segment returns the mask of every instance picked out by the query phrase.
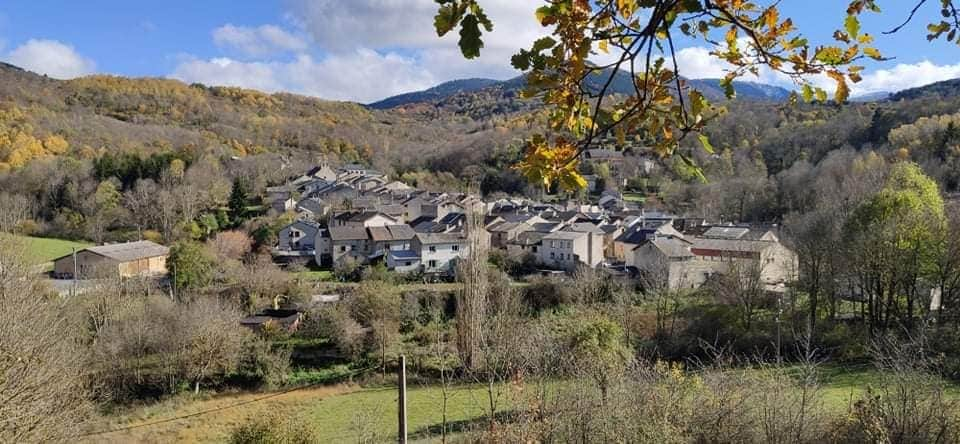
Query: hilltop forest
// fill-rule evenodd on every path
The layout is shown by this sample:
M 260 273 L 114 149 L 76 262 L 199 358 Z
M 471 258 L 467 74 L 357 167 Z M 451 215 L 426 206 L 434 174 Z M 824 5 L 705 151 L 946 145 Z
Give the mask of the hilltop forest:
M 524 193 L 529 185 L 509 167 L 522 157 L 522 139 L 546 119 L 537 102 L 518 98 L 523 77 L 503 82 L 473 79 L 384 100 L 370 106 L 285 94 L 270 94 L 235 88 L 188 85 L 175 80 L 95 76 L 66 81 L 50 79 L 5 64 L 0 67 L 0 184 L 5 193 L 29 196 L 41 226 L 68 211 L 89 218 L 91 210 L 69 194 L 91 195 L 104 180 L 115 179 L 117 192 L 129 192 L 140 178 L 157 181 L 175 158 L 186 171 L 198 164 L 222 177 L 219 195 L 209 206 L 224 205 L 230 182 L 243 175 L 254 194 L 325 159 L 335 163 L 357 161 L 426 189 L 464 188 L 466 181 L 480 180 L 482 192 Z M 684 214 L 757 222 L 776 222 L 801 205 L 804 180 L 818 163 L 836 153 L 872 151 L 888 160 L 914 160 L 949 193 L 960 187 L 957 162 L 960 157 L 960 83 L 953 81 L 902 92 L 875 103 L 786 105 L 784 90 L 748 83 L 737 83 L 740 99 L 725 104 L 729 111 L 706 128 L 718 154 L 708 155 L 692 140 L 685 140 L 683 150 L 699 163 L 709 182 L 702 183 L 687 164 L 673 160 L 660 160 L 647 151 L 643 135 L 634 135 L 622 146 L 607 145 L 658 161 L 661 167 L 640 177 L 628 177 L 631 189 L 650 196 L 650 202 Z M 694 81 L 694 85 L 712 94 L 712 81 Z M 66 235 L 72 230 L 54 230 L 49 234 Z M 197 210 L 187 208 L 187 216 L 197 217 Z M 95 237 L 73 230 L 72 236 Z

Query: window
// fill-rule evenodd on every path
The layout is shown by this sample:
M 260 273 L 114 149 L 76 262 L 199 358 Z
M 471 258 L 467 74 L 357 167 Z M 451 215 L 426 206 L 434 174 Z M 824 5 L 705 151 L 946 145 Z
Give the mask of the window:
M 454 245 L 451 247 L 452 251 L 459 251 L 459 245 Z
M 555 254 L 554 252 L 550 252 L 550 258 L 553 259 L 555 258 Z
M 430 252 L 436 252 L 437 250 L 436 246 L 430 246 L 429 249 Z
M 551 248 L 555 248 L 556 247 L 555 245 L 555 241 L 553 240 L 550 241 L 550 246 Z
M 301 233 L 297 231 L 293 231 L 292 233 L 292 237 L 297 238 L 299 238 L 301 235 Z
M 411 261 L 408 261 L 404 262 L 404 265 L 407 266 L 411 266 L 412 264 L 412 262 Z
M 435 260 L 432 260 L 428 261 L 428 266 L 431 268 L 436 268 L 437 266 L 437 261 Z
M 346 250 L 346 246 L 340 246 L 340 252 L 345 252 Z

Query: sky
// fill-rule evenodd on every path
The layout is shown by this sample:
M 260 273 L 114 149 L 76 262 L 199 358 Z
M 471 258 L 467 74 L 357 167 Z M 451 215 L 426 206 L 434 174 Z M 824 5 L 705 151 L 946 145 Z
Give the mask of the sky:
M 137 77 L 164 77 L 213 85 L 239 86 L 273 92 L 284 91 L 336 100 L 371 102 L 400 93 L 421 90 L 452 79 L 475 77 L 506 79 L 520 74 L 509 65 L 510 56 L 548 32 L 537 23 L 532 13 L 544 0 L 481 0 L 496 29 L 484 36 L 485 46 L 478 60 L 463 60 L 456 45 L 456 33 L 438 39 L 431 24 L 437 7 L 433 0 L 178 0 L 148 1 L 110 0 L 5 0 L 0 7 L 0 60 L 52 77 L 66 79 L 93 74 L 109 74 Z M 894 60 L 867 63 L 863 81 L 853 86 L 853 96 L 902 89 L 960 77 L 960 45 L 926 41 L 925 23 L 939 18 L 938 2 L 928 2 L 915 21 L 894 36 L 881 35 L 907 17 L 914 0 L 879 0 L 884 14 L 864 16 L 862 30 L 877 36 L 876 46 Z M 810 41 L 828 43 L 834 30 L 842 27 L 845 0 L 780 0 L 781 16 L 790 16 Z M 681 73 L 689 78 L 713 78 L 723 76 L 725 65 L 711 56 L 704 41 L 683 40 L 678 51 Z M 764 70 L 758 78 L 744 78 L 793 88 L 789 80 Z M 823 78 L 813 82 L 829 85 Z

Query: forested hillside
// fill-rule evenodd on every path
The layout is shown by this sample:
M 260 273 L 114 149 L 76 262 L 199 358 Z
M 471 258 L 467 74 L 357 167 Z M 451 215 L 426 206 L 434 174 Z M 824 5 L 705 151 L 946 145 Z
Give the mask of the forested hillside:
M 262 152 L 305 153 L 340 161 L 369 163 L 382 168 L 398 165 L 398 159 L 416 160 L 429 153 L 471 146 L 480 140 L 492 147 L 508 133 L 500 126 L 510 124 L 491 119 L 481 123 L 459 116 L 425 119 L 396 113 L 373 111 L 354 103 L 334 102 L 287 94 L 268 94 L 243 89 L 186 84 L 168 79 L 131 79 L 108 76 L 95 76 L 60 82 L 8 65 L 0 68 L 0 170 L 18 169 L 34 159 L 52 156 L 66 156 L 91 159 L 106 153 L 133 152 L 144 154 L 180 150 L 202 153 L 214 152 L 239 156 Z
M 66 81 L 53 80 L 4 64 L 0 68 L 0 171 L 17 170 L 36 159 L 56 156 L 94 160 L 129 152 L 140 157 L 178 153 L 186 159 L 210 154 L 226 158 L 268 153 L 281 155 L 274 168 L 304 168 L 321 156 L 336 162 L 360 162 L 416 182 L 455 182 L 466 177 L 486 177 L 484 191 L 522 192 L 524 182 L 508 167 L 520 157 L 522 137 L 546 122 L 538 101 L 519 98 L 523 77 L 501 82 L 476 78 L 444 84 L 424 92 L 384 100 L 376 107 L 395 106 L 381 110 L 356 104 L 285 94 L 267 94 L 243 89 L 184 84 L 174 80 L 95 76 Z M 725 104 L 729 111 L 706 129 L 719 154 L 709 157 L 691 140 L 685 141 L 685 148 L 702 165 L 712 184 L 730 177 L 772 177 L 789 170 L 817 163 L 832 151 L 872 149 L 891 157 L 914 159 L 949 192 L 960 186 L 956 165 L 960 155 L 956 125 L 960 108 L 960 81 L 949 81 L 897 93 L 887 100 L 866 103 L 786 105 L 784 89 L 745 82 L 736 83 L 739 99 Z M 705 188 L 687 175 L 683 166 L 667 161 L 665 173 L 644 179 L 651 190 Z M 689 81 L 708 96 L 721 95 L 714 80 Z M 641 155 L 645 138 L 639 133 L 628 142 Z M 782 212 L 766 210 L 756 217 L 777 219 Z M 617 77 L 613 89 L 626 88 L 629 80 Z M 685 193 L 679 204 L 690 205 L 695 198 Z M 748 174 L 736 165 L 748 165 L 756 171 Z

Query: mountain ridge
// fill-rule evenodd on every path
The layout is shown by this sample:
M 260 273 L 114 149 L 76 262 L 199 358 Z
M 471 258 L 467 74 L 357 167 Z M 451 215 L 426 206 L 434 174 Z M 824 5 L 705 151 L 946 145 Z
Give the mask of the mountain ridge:
M 526 84 L 523 75 L 502 81 L 481 78 L 459 79 L 441 83 L 428 89 L 396 95 L 365 105 L 369 108 L 383 110 L 421 104 L 442 102 L 458 94 L 481 92 L 485 90 L 496 89 L 513 92 L 518 92 Z M 739 99 L 761 101 L 785 101 L 791 92 L 781 87 L 758 82 L 734 80 L 734 88 Z M 720 84 L 720 78 L 686 79 L 689 86 L 702 92 L 709 100 L 720 101 L 725 100 L 725 96 Z M 614 94 L 633 94 L 633 86 L 628 73 L 621 71 L 614 79 L 607 91 Z M 588 78 L 586 83 L 594 89 L 599 90 L 606 79 L 606 74 L 596 74 L 594 79 Z

